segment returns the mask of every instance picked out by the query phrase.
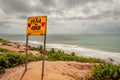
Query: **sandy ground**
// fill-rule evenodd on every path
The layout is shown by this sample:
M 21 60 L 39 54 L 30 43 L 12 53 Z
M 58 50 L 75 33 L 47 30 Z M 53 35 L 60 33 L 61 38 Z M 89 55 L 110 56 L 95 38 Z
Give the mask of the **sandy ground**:
M 22 51 L 20 52 L 24 51 L 23 52 L 25 51 L 25 47 L 22 45 L 15 43 L 8 43 L 8 45 L 4 45 L 0 44 L 0 48 L 6 49 L 12 51 L 19 52 Z
M 84 78 L 87 73 L 93 65 L 92 63 L 85 63 L 75 62 L 69 61 L 71 62 L 57 61 L 52 62 L 46 61 L 45 62 L 45 71 L 44 80 L 73 80 L 78 77 L 82 79 L 83 80 L 84 80 Z M 8 69 L 6 69 L 6 72 L 4 74 L 0 75 L 0 80 L 41 80 L 41 67 L 42 61 L 38 61 L 40 62 L 32 62 L 28 63 L 28 68 L 27 73 L 26 71 L 23 77 L 24 69 L 24 65 L 18 66 L 14 68 Z
M 0 44 L 0 48 L 12 51 L 17 52 L 19 52 L 25 54 L 26 48 L 27 47 L 21 44 L 15 43 L 8 43 L 8 45 L 4 45 Z M 37 51 L 28 50 L 28 53 L 37 54 L 39 54 L 39 52 Z

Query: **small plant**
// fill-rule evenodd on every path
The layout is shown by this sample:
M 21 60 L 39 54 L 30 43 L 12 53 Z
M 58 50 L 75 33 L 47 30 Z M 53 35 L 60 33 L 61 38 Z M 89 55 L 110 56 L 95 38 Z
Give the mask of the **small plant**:
M 55 49 L 53 48 L 51 48 L 50 51 L 50 53 L 55 53 Z
M 2 45 L 8 45 L 9 41 L 8 41 L 1 39 L 0 38 L 0 43 L 2 43 Z
M 8 43 L 7 42 L 3 42 L 2 45 L 8 45 Z
M 76 55 L 75 52 L 70 53 L 71 56 L 75 56 Z
M 37 47 L 36 50 L 40 52 L 42 55 L 43 53 L 43 46 L 41 45 Z
M 60 50 L 56 51 L 59 53 L 62 53 L 62 51 Z
M 4 68 L 0 66 L 0 74 L 5 72 L 5 69 Z
M 0 48 L 0 52 L 8 52 L 8 50 Z

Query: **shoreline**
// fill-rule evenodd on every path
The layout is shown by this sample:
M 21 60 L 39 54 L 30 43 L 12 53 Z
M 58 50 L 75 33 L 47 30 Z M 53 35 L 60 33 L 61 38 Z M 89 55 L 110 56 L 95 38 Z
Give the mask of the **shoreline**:
M 98 50 L 86 48 L 80 47 L 76 45 L 72 45 L 62 44 L 46 44 L 46 48 L 48 49 L 53 48 L 57 50 L 61 50 L 65 52 L 65 53 L 69 53 L 74 52 L 77 54 L 75 55 L 87 57 L 92 57 L 99 58 L 104 60 L 109 61 L 109 59 L 110 59 L 114 60 L 111 62 L 115 64 L 120 64 L 120 59 L 119 61 L 120 57 L 120 53 L 115 52 L 111 52 Z M 43 43 L 35 41 L 29 41 L 29 45 L 35 47 L 37 47 L 39 45 L 43 45 Z M 18 43 L 24 45 L 25 45 L 25 41 L 11 41 L 14 42 Z

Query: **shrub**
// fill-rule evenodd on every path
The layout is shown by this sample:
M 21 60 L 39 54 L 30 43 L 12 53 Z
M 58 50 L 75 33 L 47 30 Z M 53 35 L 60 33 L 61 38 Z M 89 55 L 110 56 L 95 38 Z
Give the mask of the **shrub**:
M 7 68 L 13 67 L 24 63 L 25 61 L 25 55 L 19 53 L 13 52 L 6 52 L 2 54 L 0 54 L 0 73 L 4 72 L 4 69 Z M 36 55 L 28 54 L 28 57 L 27 55 L 29 63 L 31 61 L 37 61 L 42 59 L 42 56 L 40 55 Z
M 42 56 L 40 55 L 38 55 L 28 54 L 28 62 L 33 61 L 37 61 L 42 60 Z
M 107 64 L 102 64 L 94 65 L 94 66 L 91 70 L 89 74 L 87 75 L 87 79 L 90 80 L 120 80 L 120 66 L 118 65 L 111 64 L 109 63 L 105 63 Z
M 92 62 L 98 63 L 102 63 L 103 61 L 104 60 L 93 58 L 87 58 L 80 56 L 75 55 L 75 53 L 73 52 L 70 54 L 65 54 L 65 53 L 61 51 L 57 51 L 53 53 L 52 52 L 54 51 L 49 50 L 51 51 L 47 51 L 47 60 L 60 61 L 60 60 L 63 61 L 72 61 L 85 62 L 89 62 L 94 63 Z
M 4 68 L 14 67 L 14 66 L 24 63 L 24 55 L 18 53 L 12 52 L 7 52 L 0 55 L 0 66 Z

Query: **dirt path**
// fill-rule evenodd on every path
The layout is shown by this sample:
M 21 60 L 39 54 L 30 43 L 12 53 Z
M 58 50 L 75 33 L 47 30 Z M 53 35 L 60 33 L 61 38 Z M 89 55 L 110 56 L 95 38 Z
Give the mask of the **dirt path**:
M 57 61 L 52 62 L 46 61 L 45 62 L 45 73 L 44 80 L 73 80 L 78 77 L 82 78 L 82 80 L 84 80 L 85 74 L 89 71 L 93 64 L 91 63 L 83 63 L 75 62 L 69 61 L 71 62 Z M 28 71 L 26 72 L 21 80 L 41 80 L 41 61 L 37 62 L 30 62 L 28 65 Z M 1 75 L 0 80 L 20 80 L 20 79 L 22 76 L 24 72 L 24 65 L 20 65 L 22 66 L 14 67 L 16 68 L 7 69 L 5 73 Z

